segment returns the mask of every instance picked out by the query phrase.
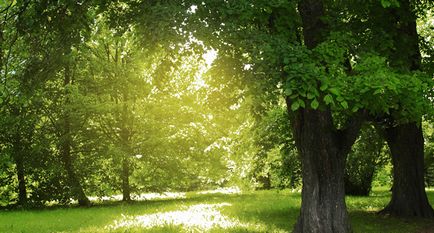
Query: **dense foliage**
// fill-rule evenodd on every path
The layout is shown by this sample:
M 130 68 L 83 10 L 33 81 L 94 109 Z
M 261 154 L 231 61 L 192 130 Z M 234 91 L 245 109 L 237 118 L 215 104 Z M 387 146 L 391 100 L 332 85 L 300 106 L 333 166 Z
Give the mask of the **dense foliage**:
M 38 206 L 52 203 L 90 205 L 89 197 L 102 197 L 120 194 L 125 202 L 144 192 L 187 191 L 236 185 L 251 189 L 289 188 L 302 191 L 302 211 L 294 232 L 313 232 L 319 226 L 344 232 L 350 231 L 344 194 L 369 195 L 372 185 L 390 186 L 395 181 L 389 210 L 392 214 L 408 216 L 415 204 L 406 209 L 396 208 L 411 189 L 400 189 L 405 182 L 419 184 L 415 192 L 425 204 L 427 211 L 415 216 L 430 217 L 434 214 L 427 201 L 424 186 L 434 186 L 433 74 L 434 70 L 434 10 L 431 1 L 388 0 L 350 1 L 292 0 L 222 1 L 218 0 L 148 1 L 127 0 L 51 1 L 9 0 L 0 2 L 0 206 Z M 324 200 L 329 207 L 324 207 L 318 200 Z

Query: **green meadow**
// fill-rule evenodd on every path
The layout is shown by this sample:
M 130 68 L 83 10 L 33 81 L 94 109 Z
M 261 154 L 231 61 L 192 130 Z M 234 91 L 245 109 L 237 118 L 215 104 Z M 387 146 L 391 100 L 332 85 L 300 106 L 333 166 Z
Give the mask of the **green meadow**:
M 63 207 L 55 206 L 42 209 L 26 210 L 1 210 L 0 215 L 0 232 L 21 233 L 75 232 L 86 233 L 109 232 L 291 232 L 299 213 L 300 203 L 300 193 L 294 193 L 287 190 L 268 190 L 266 191 L 255 191 L 232 194 L 217 193 L 211 194 L 187 193 L 179 198 L 146 200 L 127 203 L 114 201 L 110 202 L 100 202 L 88 208 L 76 207 Z M 347 197 L 347 203 L 354 232 L 365 233 L 371 232 L 380 233 L 390 232 L 397 233 L 423 233 L 434 232 L 434 221 L 423 219 L 399 218 L 379 216 L 376 212 L 386 205 L 390 197 L 389 191 L 381 190 L 376 190 L 368 197 Z M 434 191 L 428 191 L 430 202 L 434 203 Z

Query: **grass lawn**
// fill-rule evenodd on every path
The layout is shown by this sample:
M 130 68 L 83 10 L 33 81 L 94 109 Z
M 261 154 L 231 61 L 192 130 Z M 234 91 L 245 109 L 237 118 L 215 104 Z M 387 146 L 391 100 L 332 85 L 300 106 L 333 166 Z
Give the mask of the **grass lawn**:
M 52 208 L 40 210 L 26 210 L 0 211 L 0 232 L 10 233 L 17 232 L 41 233 L 48 232 L 84 232 L 88 233 L 109 232 L 290 232 L 298 215 L 300 204 L 300 194 L 290 192 L 286 190 L 280 191 L 272 190 L 270 191 L 258 191 L 239 194 L 206 194 L 188 193 L 184 199 L 140 201 L 128 204 L 120 203 L 111 203 L 99 204 L 89 208 Z M 353 230 L 362 233 L 374 232 L 383 233 L 387 232 L 400 233 L 425 233 L 434 232 L 434 220 L 412 219 L 405 219 L 377 216 L 375 212 L 382 208 L 389 200 L 390 194 L 385 191 L 375 191 L 371 197 L 347 197 L 347 205 L 349 209 Z M 428 191 L 430 203 L 434 203 L 434 191 Z

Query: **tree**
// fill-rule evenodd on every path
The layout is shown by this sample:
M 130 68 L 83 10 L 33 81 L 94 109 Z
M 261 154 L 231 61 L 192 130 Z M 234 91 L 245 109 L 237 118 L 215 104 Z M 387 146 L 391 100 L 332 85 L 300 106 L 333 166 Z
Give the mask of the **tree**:
M 8 128 L 5 126 L 11 126 L 11 130 L 3 130 L 2 135 L 2 141 L 9 150 L 10 156 L 15 164 L 16 172 L 18 180 L 18 194 L 17 205 L 26 205 L 27 201 L 27 191 L 25 177 L 25 165 L 26 155 L 29 151 L 34 123 L 31 119 L 34 117 L 30 114 L 27 114 L 26 110 L 29 103 L 26 99 L 30 89 L 26 84 L 22 76 L 26 76 L 25 69 L 18 69 L 17 64 L 21 61 L 12 55 L 24 52 L 18 48 L 23 42 L 19 36 L 19 31 L 10 28 L 14 25 L 13 18 L 16 17 L 21 19 L 23 13 L 26 9 L 29 3 L 17 4 L 9 4 L 3 3 L 1 7 L 0 40 L 0 63 L 2 83 L 1 102 L 2 119 L 1 121 L 3 129 Z
M 419 120 L 386 128 L 385 133 L 385 137 L 391 151 L 394 170 L 393 176 L 392 199 L 382 212 L 389 214 L 400 216 L 434 217 L 434 211 L 429 202 L 425 191 L 424 174 L 424 141 L 420 117 Z M 416 16 L 413 12 L 410 1 L 401 1 L 398 13 L 393 15 L 402 26 L 398 30 L 399 36 L 395 38 L 395 46 L 399 47 L 404 46 L 409 48 L 396 59 L 392 59 L 399 68 L 403 69 L 407 69 L 411 71 L 420 69 L 421 58 L 419 46 L 419 40 L 416 27 Z M 402 56 L 406 53 L 406 58 Z
M 250 131 L 248 131 L 253 139 L 252 146 L 255 152 L 253 158 L 252 170 L 251 173 L 254 184 L 259 188 L 267 189 L 274 188 L 288 188 L 295 189 L 300 187 L 301 177 L 300 171 L 301 169 L 299 157 L 297 150 L 295 146 L 290 127 L 287 123 L 288 119 L 288 114 L 284 105 L 282 106 L 269 106 L 270 109 L 260 116 L 255 116 L 255 123 Z
M 296 144 L 300 152 L 302 167 L 303 186 L 302 193 L 302 204 L 300 216 L 293 232 L 350 232 L 350 226 L 344 198 L 344 173 L 346 157 L 356 138 L 361 125 L 361 120 L 356 118 L 350 121 L 349 127 L 340 131 L 335 128 L 330 108 L 318 109 L 316 98 L 311 101 L 312 109 L 298 109 L 293 99 L 287 96 L 288 109 L 296 110 L 291 123 Z M 322 1 L 302 1 L 299 6 L 303 27 L 304 43 L 308 49 L 313 49 L 326 39 L 328 26 L 322 21 L 325 11 Z
M 12 37 L 7 57 L 14 59 L 10 63 L 6 63 L 5 82 L 15 80 L 15 87 L 6 91 L 5 105 L 9 104 L 12 110 L 10 116 L 16 115 L 22 118 L 32 116 L 32 118 L 22 119 L 27 123 L 14 128 L 16 148 L 21 148 L 20 152 L 16 149 L 14 154 L 18 161 L 23 160 L 23 154 L 26 154 L 26 160 L 32 161 L 34 144 L 30 141 L 37 141 L 33 137 L 36 128 L 39 128 L 46 117 L 40 110 L 49 108 L 44 102 L 47 92 L 43 93 L 48 83 L 60 78 L 65 91 L 73 80 L 70 61 L 72 47 L 81 40 L 80 33 L 84 33 L 89 21 L 85 21 L 90 5 L 72 4 L 65 4 L 49 2 L 12 1 L 7 9 L 11 8 L 11 13 L 4 16 L 13 22 L 15 28 L 8 24 L 7 31 Z M 60 119 L 54 119 L 48 116 L 52 120 L 54 131 L 58 131 L 57 124 L 62 125 L 58 139 L 58 148 L 61 152 L 66 172 L 69 176 L 69 184 L 75 197 L 79 199 L 80 204 L 89 204 L 88 200 L 81 191 L 75 173 L 70 152 L 71 143 L 69 114 L 66 110 L 58 115 Z M 20 196 L 24 198 L 25 190 L 22 165 L 19 165 L 20 183 Z M 65 103 L 68 103 L 68 91 L 65 92 Z M 23 137 L 23 125 L 28 125 L 25 133 Z M 22 121 L 18 119 L 17 123 Z M 63 75 L 59 75 L 61 71 Z
M 119 176 L 121 180 L 121 188 L 124 201 L 131 201 L 131 193 L 130 180 L 132 165 L 132 158 L 135 156 L 137 139 L 139 133 L 136 128 L 142 123 L 138 121 L 135 111 L 142 111 L 140 104 L 147 96 L 150 92 L 151 88 L 143 77 L 144 71 L 140 66 L 140 62 L 146 62 L 139 58 L 148 55 L 144 53 L 137 46 L 134 38 L 135 32 L 131 29 L 125 32 L 114 29 L 108 29 L 103 15 L 98 22 L 98 27 L 95 27 L 94 35 L 91 39 L 87 52 L 89 53 L 87 62 L 92 64 L 86 68 L 90 69 L 87 74 L 94 80 L 99 80 L 99 82 L 92 81 L 94 86 L 92 90 L 100 102 L 95 104 L 102 106 L 107 109 L 96 113 L 100 116 L 96 121 L 99 125 L 99 131 L 102 131 L 107 138 L 107 141 L 116 148 L 115 154 L 119 156 L 121 167 Z M 105 88 L 102 90 L 97 90 L 101 86 Z
M 428 201 L 425 191 L 424 178 L 423 172 L 424 166 L 424 142 L 421 123 L 421 117 L 424 111 L 420 109 L 415 109 L 412 117 L 405 116 L 401 111 L 406 111 L 404 107 L 412 103 L 408 100 L 414 100 L 413 104 L 417 106 L 422 101 L 411 98 L 401 98 L 399 102 L 399 107 L 390 114 L 383 116 L 384 122 L 382 129 L 383 135 L 386 140 L 391 152 L 393 167 L 393 176 L 392 199 L 382 213 L 400 216 L 409 216 L 430 217 L 434 217 L 434 212 Z M 387 6 L 378 4 L 372 4 L 372 13 L 371 20 L 378 22 L 382 21 L 383 23 L 375 25 L 378 31 L 385 33 L 389 36 L 391 44 L 391 49 L 383 49 L 383 53 L 388 59 L 392 68 L 401 73 L 416 72 L 421 70 L 421 57 L 416 22 L 417 17 L 415 13 L 414 5 L 411 1 L 403 0 L 395 3 L 396 5 Z M 429 85 L 425 80 L 423 85 Z M 402 95 L 409 95 L 408 91 Z M 419 108 L 425 109 L 423 106 L 419 105 Z
M 372 182 L 378 168 L 384 166 L 388 155 L 383 152 L 384 145 L 384 141 L 378 134 L 372 125 L 363 125 L 360 135 L 347 158 L 345 173 L 345 191 L 346 195 L 368 196 L 371 190 Z
M 432 82 L 427 69 L 420 69 L 420 53 L 416 29 L 416 15 L 413 9 L 423 9 L 425 2 L 395 1 L 372 1 L 361 6 L 350 1 L 345 5 L 335 5 L 334 16 L 328 19 L 333 22 L 334 30 L 346 30 L 351 32 L 353 40 L 350 56 L 353 60 L 348 62 L 353 66 L 353 72 L 357 78 L 353 84 L 358 90 L 357 101 L 369 112 L 371 121 L 378 125 L 390 147 L 394 163 L 397 168 L 394 172 L 397 187 L 400 183 L 413 184 L 395 189 L 395 195 L 412 197 L 412 200 L 393 202 L 402 205 L 393 204 L 396 208 L 395 214 L 400 215 L 412 215 L 422 213 L 431 208 L 427 202 L 420 170 L 423 166 L 423 143 L 422 132 L 420 127 L 421 117 L 432 109 L 429 98 Z M 339 14 L 336 9 L 344 9 L 345 13 Z M 414 209 L 424 208 L 422 212 Z M 407 160 L 402 163 L 397 160 Z M 372 100 L 376 95 L 377 101 Z M 409 164 L 408 161 L 416 161 Z M 410 155 L 414 159 L 409 159 Z

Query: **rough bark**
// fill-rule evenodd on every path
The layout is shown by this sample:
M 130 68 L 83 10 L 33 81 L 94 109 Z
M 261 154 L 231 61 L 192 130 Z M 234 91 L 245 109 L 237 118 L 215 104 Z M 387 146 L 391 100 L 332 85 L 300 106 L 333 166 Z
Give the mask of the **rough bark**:
M 61 156 L 64 167 L 67 174 L 68 183 L 70 187 L 72 196 L 77 199 L 80 206 L 88 206 L 91 204 L 89 200 L 85 194 L 78 177 L 74 170 L 73 159 L 71 153 L 72 140 L 71 133 L 71 126 L 70 117 L 69 113 L 65 110 L 63 118 L 63 129 L 61 142 L 60 149 Z M 65 87 L 71 83 L 70 70 L 68 64 L 65 69 L 64 82 Z M 68 96 L 66 101 L 68 103 Z
M 302 199 L 301 210 L 299 218 L 293 232 L 322 232 L 326 233 L 347 232 L 351 232 L 350 224 L 345 202 L 344 179 L 345 162 L 347 150 L 341 147 L 341 140 L 335 132 L 330 113 L 313 110 L 302 110 L 297 113 L 297 116 L 293 124 L 295 134 L 294 135 L 301 159 L 302 167 Z
M 393 177 L 392 198 L 389 204 L 380 213 L 394 216 L 413 217 L 434 217 L 434 213 L 433 209 L 429 203 L 425 190 L 424 175 L 424 140 L 421 126 L 414 123 L 410 123 L 388 128 L 385 131 L 386 140 L 389 146 L 392 156 L 393 170 L 394 168 Z

